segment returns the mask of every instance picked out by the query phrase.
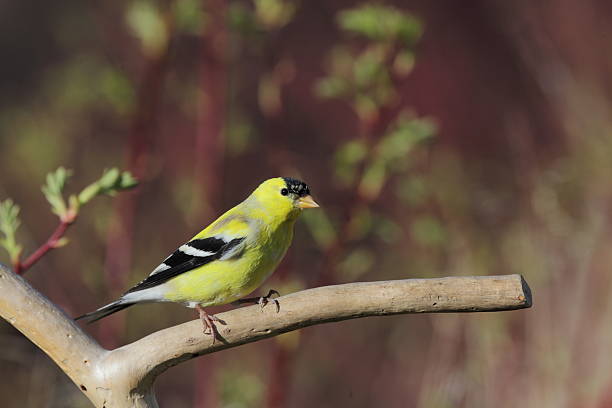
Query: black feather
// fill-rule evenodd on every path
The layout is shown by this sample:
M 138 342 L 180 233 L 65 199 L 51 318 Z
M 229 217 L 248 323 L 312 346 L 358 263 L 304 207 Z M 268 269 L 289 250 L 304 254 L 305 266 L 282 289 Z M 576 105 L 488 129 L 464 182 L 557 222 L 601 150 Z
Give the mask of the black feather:
M 204 257 L 200 257 L 189 255 L 182 253 L 185 260 L 181 264 L 176 264 L 165 270 L 160 271 L 148 276 L 148 277 L 126 292 L 129 293 L 157 286 L 181 274 L 220 258 L 230 250 L 242 242 L 245 238 L 236 238 L 226 243 L 222 240 L 217 238 L 206 238 L 208 239 L 193 240 L 187 244 L 196 248 L 211 252 L 213 248 L 217 248 L 214 255 Z M 169 265 L 169 261 L 174 255 L 167 260 L 163 262 Z M 219 241 L 225 243 L 219 248 Z M 198 241 L 197 246 L 191 244 Z M 209 245 L 204 245 L 206 240 Z
M 186 254 L 179 250 L 176 251 L 163 263 L 171 267 L 148 276 L 148 277 L 127 291 L 124 295 L 130 293 L 146 289 L 157 286 L 181 274 L 203 265 L 217 259 L 220 259 L 232 249 L 241 243 L 246 238 L 237 238 L 227 242 L 218 238 L 209 238 L 193 240 L 186 244 L 195 248 L 214 253 L 213 255 L 201 257 Z M 75 318 L 75 320 L 85 319 L 89 323 L 94 322 L 139 302 L 127 302 L 120 299 L 99 309 Z
M 310 191 L 308 186 L 305 182 L 295 179 L 287 177 L 283 177 L 288 190 L 292 193 L 296 194 L 297 196 L 302 197 L 309 195 Z
M 84 319 L 89 323 L 92 323 L 103 318 L 126 308 L 133 305 L 135 303 L 124 303 L 120 300 L 112 303 L 94 311 L 80 316 L 75 318 L 74 321 Z
M 156 273 L 149 276 L 127 291 L 126 293 L 130 293 L 146 289 L 157 286 L 181 274 L 210 262 L 215 259 L 215 255 L 204 257 L 198 257 L 190 256 L 187 260 L 182 263 L 165 270 Z

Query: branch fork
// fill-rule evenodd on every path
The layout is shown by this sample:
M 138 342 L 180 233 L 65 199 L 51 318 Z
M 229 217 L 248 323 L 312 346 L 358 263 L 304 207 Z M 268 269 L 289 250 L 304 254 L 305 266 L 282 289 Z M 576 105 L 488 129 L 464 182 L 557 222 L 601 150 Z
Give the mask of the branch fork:
M 21 278 L 4 267 L 0 267 L 0 316 L 7 320 L 50 356 L 92 402 L 97 407 L 157 407 L 152 387 L 157 376 L 172 366 L 195 357 L 271 337 L 294 330 L 318 324 L 365 317 L 413 313 L 478 312 L 509 310 L 528 308 L 532 303 L 529 287 L 520 275 L 473 277 L 458 277 L 353 283 L 321 287 L 297 292 L 278 298 L 280 310 L 270 307 L 262 309 L 257 305 L 235 309 L 217 315 L 226 325 L 219 327 L 219 341 L 214 342 L 212 336 L 203 334 L 200 320 L 191 321 L 153 333 L 141 339 L 114 350 L 105 350 L 79 327 L 74 321 Z

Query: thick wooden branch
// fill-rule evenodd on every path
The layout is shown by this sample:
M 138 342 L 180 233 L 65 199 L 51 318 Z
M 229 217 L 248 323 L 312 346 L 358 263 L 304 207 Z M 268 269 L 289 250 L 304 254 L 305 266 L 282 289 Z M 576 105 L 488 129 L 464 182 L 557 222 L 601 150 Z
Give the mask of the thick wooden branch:
M 279 298 L 280 311 L 270 304 L 262 310 L 259 306 L 249 306 L 216 315 L 227 324 L 216 324 L 223 339 L 213 344 L 211 336 L 203 335 L 201 322 L 197 320 L 159 331 L 135 342 L 113 351 L 109 358 L 124 362 L 133 367 L 141 366 L 144 370 L 141 374 L 143 383 L 151 384 L 156 376 L 170 367 L 191 358 L 263 339 L 308 326 L 324 323 L 364 317 L 413 313 L 470 312 L 484 312 L 527 308 L 531 306 L 531 296 L 528 286 L 520 275 L 483 277 L 452 277 L 436 279 L 416 279 L 376 282 L 353 283 L 315 288 L 298 292 Z
M 436 279 L 418 279 L 378 282 L 355 283 L 323 287 L 298 292 L 279 298 L 280 312 L 272 304 L 262 310 L 258 305 L 236 309 L 217 315 L 226 325 L 217 324 L 222 340 L 213 344 L 211 336 L 203 334 L 201 322 L 196 320 L 156 332 L 135 342 L 111 351 L 104 350 L 81 330 L 64 314 L 15 274 L 0 268 L 0 315 L 9 321 L 48 354 L 98 407 L 157 407 L 152 390 L 154 379 L 169 367 L 198 356 L 266 338 L 311 325 L 363 317 L 411 313 L 442 312 L 481 312 L 519 309 L 531 307 L 531 294 L 525 281 L 518 275 L 482 277 L 455 277 Z
M 68 316 L 45 297 L 33 288 L 21 277 L 12 272 L 0 264 L 0 316 L 10 323 L 47 354 L 76 384 L 80 384 L 83 378 L 90 377 L 94 366 L 107 351 L 100 347 L 98 343 L 81 330 Z

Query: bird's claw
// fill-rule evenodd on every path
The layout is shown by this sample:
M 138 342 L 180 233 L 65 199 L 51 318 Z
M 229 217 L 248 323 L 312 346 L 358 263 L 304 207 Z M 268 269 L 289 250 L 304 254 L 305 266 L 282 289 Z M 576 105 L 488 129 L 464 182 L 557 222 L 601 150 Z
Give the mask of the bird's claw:
M 226 322 L 214 315 L 208 314 L 199 304 L 196 308 L 198 312 L 204 328 L 203 333 L 207 335 L 212 335 L 212 344 L 214 345 L 218 336 L 221 341 L 220 335 L 216 326 L 214 322 L 218 322 L 225 326 Z
M 280 296 L 279 292 L 273 289 L 271 289 L 266 296 L 263 296 L 258 299 L 258 304 L 260 304 L 261 310 L 271 301 L 275 304 L 277 314 L 280 310 L 280 305 L 277 299 L 273 299 L 272 296 L 275 295 L 278 297 Z
M 238 304 L 249 303 L 259 304 L 262 310 L 268 303 L 272 302 L 275 304 L 277 314 L 280 310 L 280 304 L 277 299 L 272 298 L 273 295 L 280 296 L 279 292 L 273 289 L 270 289 L 267 295 L 259 297 L 247 298 L 241 299 L 237 301 Z

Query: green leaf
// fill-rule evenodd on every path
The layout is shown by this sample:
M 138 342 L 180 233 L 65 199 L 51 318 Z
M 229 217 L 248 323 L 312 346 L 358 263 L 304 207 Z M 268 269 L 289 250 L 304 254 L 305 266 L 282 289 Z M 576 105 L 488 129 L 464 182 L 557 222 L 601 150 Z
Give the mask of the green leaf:
M 245 370 L 235 369 L 225 369 L 219 373 L 216 388 L 219 390 L 220 406 L 231 408 L 238 408 L 264 406 L 264 401 L 266 386 L 259 377 Z
M 336 76 L 329 76 L 321 79 L 317 81 L 315 91 L 319 97 L 328 99 L 337 98 L 342 96 L 346 94 L 350 88 L 350 83 L 344 78 Z
M 3 235 L 3 238 L 0 238 L 0 244 L 9 254 L 12 263 L 16 262 L 21 254 L 22 248 L 19 244 L 17 244 L 15 236 L 16 232 L 20 225 L 19 215 L 20 209 L 10 198 L 0 202 L 0 231 Z
M 378 197 L 386 181 L 388 176 L 385 164 L 382 160 L 378 159 L 371 162 L 365 169 L 363 177 L 359 186 L 359 190 L 362 195 L 371 199 Z
M 403 178 L 396 187 L 395 194 L 404 202 L 405 202 L 412 207 L 416 207 L 424 204 L 429 192 L 427 184 L 423 178 L 418 176 L 414 176 L 409 178 Z
M 422 25 L 418 19 L 394 7 L 380 4 L 364 4 L 355 8 L 340 12 L 338 16 L 338 22 L 343 30 L 365 37 L 370 40 L 387 42 L 397 40 L 401 41 L 405 46 L 412 46 L 422 33 Z
M 156 56 L 161 54 L 166 47 L 168 42 L 168 31 L 162 15 L 160 11 L 152 2 L 144 0 L 135 0 L 128 6 L 125 19 L 134 36 L 140 40 L 144 54 L 148 56 Z
M 125 171 L 121 173 L 121 175 L 117 188 L 119 190 L 125 190 L 133 188 L 138 185 L 138 181 L 129 171 Z
M 132 188 L 137 185 L 137 181 L 129 171 L 120 172 L 117 168 L 112 168 L 104 171 L 99 180 L 91 184 L 81 191 L 78 196 L 78 201 L 81 206 L 95 197 L 101 195 L 113 195 L 120 191 Z
M 402 234 L 402 230 L 400 227 L 393 219 L 381 216 L 376 219 L 376 228 L 375 233 L 384 241 L 388 244 L 392 244 L 401 238 Z
M 255 15 L 258 22 L 266 29 L 277 29 L 284 26 L 290 22 L 297 8 L 295 2 L 284 0 L 254 0 L 255 6 Z
M 378 115 L 379 106 L 377 102 L 373 97 L 373 96 L 367 93 L 361 93 L 356 96 L 353 103 L 353 107 L 357 114 L 363 122 L 368 122 L 376 118 Z
M 173 12 L 176 22 L 177 28 L 184 32 L 197 35 L 202 33 L 203 27 L 207 22 L 207 17 L 202 8 L 203 3 L 199 0 L 178 0 L 173 3 Z
M 133 85 L 125 74 L 119 70 L 109 66 L 104 68 L 100 67 L 98 90 L 96 93 L 100 93 L 100 98 L 111 105 L 119 114 L 127 114 L 133 110 L 135 103 L 135 91 Z
M 359 88 L 364 88 L 370 86 L 379 81 L 386 72 L 388 70 L 384 64 L 386 51 L 383 47 L 370 47 L 359 56 L 358 56 L 353 65 L 353 73 L 355 82 Z
M 229 27 L 233 30 L 245 36 L 250 36 L 252 39 L 258 32 L 259 28 L 254 16 L 250 9 L 248 9 L 246 5 L 239 2 L 234 1 L 229 3 L 227 13 L 227 22 Z
M 67 237 L 63 237 L 59 239 L 53 244 L 54 249 L 55 248 L 60 248 L 67 245 L 69 243 L 69 239 Z
M 319 209 L 316 211 L 304 211 L 303 218 L 315 241 L 321 250 L 325 250 L 337 240 L 337 230 L 334 226 L 326 211 Z
M 63 190 L 67 182 L 72 174 L 71 170 L 68 170 L 63 167 L 60 167 L 54 172 L 47 174 L 46 180 L 46 184 L 42 187 L 42 191 L 52 208 L 52 212 L 59 216 L 61 218 L 66 215 L 68 210 L 64 199 L 62 195 Z
M 403 161 L 405 158 L 414 148 L 433 136 L 436 129 L 434 124 L 431 120 L 424 118 L 414 118 L 409 113 L 403 112 L 395 122 L 390 127 L 390 129 L 383 138 L 378 146 L 378 155 L 388 164 L 392 166 L 394 161 Z
M 415 62 L 415 58 L 414 53 L 410 51 L 405 50 L 399 52 L 395 57 L 393 64 L 393 69 L 394 73 L 400 77 L 404 77 L 411 73 L 414 67 Z
M 352 140 L 340 146 L 335 155 L 335 168 L 336 176 L 343 184 L 348 185 L 352 184 L 353 180 L 354 180 L 357 167 L 365 158 L 367 154 L 367 148 L 363 140 Z
M 227 124 L 227 148 L 230 156 L 238 156 L 246 152 L 254 143 L 257 136 L 255 132 L 255 127 L 244 117 L 236 115 L 236 117 Z

